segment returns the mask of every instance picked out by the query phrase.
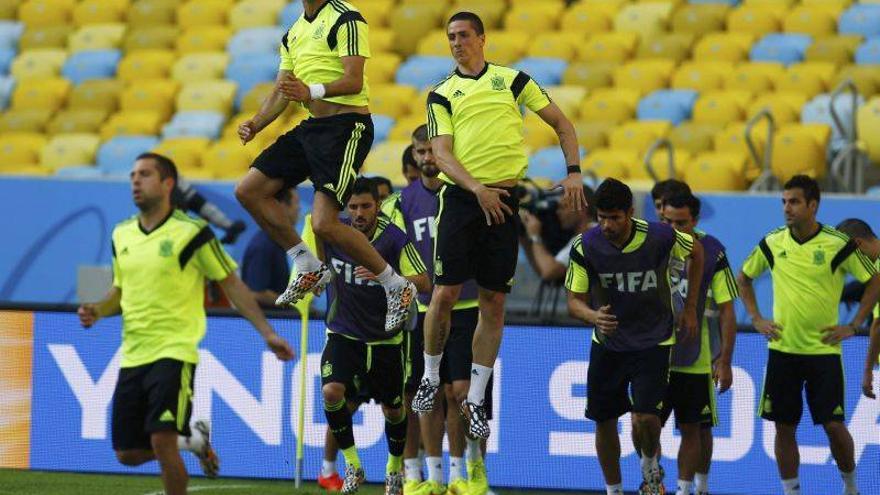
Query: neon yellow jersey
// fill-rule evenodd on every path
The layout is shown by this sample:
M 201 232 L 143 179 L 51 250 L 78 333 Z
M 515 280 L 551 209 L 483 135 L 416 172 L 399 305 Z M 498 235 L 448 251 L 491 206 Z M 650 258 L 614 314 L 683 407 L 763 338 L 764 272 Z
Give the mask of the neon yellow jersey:
M 478 181 L 484 184 L 492 184 L 524 177 L 528 163 L 523 134 L 523 117 L 520 111 L 520 105 L 524 105 L 534 112 L 538 112 L 552 103 L 546 92 L 525 73 L 503 66 L 487 63 L 483 71 L 475 76 L 462 75 L 457 69 L 428 94 L 427 106 L 429 138 L 433 138 L 441 135 L 451 135 L 453 139 L 453 153 L 466 170 Z M 449 183 L 453 181 L 442 173 L 439 178 Z
M 345 74 L 341 58 L 351 56 L 370 57 L 369 32 L 366 21 L 353 5 L 341 0 L 330 0 L 323 5 L 311 20 L 303 13 L 284 36 L 280 48 L 280 60 L 279 70 L 291 71 L 301 80 L 307 84 L 329 83 L 339 79 Z M 363 87 L 358 94 L 322 98 L 324 101 L 353 106 L 366 106 L 369 102 L 368 78 L 364 76 Z
M 747 258 L 742 268 L 743 273 L 753 280 L 769 269 L 772 278 L 773 294 L 773 320 L 782 327 L 781 339 L 769 343 L 769 348 L 783 352 L 808 355 L 841 354 L 841 345 L 828 345 L 822 342 L 822 328 L 839 324 L 839 303 L 847 272 L 863 284 L 878 272 L 875 266 L 846 235 L 831 227 L 822 224 L 814 236 L 802 242 L 795 239 L 788 228 L 783 227 L 773 231 L 763 238 Z
M 204 306 L 205 279 L 222 280 L 234 272 L 237 266 L 233 259 L 225 252 L 205 222 L 191 218 L 181 211 L 175 210 L 161 224 L 148 233 L 143 230 L 136 216 L 118 224 L 112 234 L 113 258 L 113 285 L 121 290 L 122 329 L 122 367 L 133 367 L 168 358 L 190 363 L 198 363 L 197 346 L 207 330 Z

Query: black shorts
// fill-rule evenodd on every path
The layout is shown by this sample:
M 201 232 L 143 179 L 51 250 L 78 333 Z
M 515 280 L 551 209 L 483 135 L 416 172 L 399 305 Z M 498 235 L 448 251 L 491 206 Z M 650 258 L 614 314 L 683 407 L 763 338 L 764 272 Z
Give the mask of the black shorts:
M 407 393 L 414 394 L 424 374 L 424 321 L 426 313 L 420 312 L 417 316 L 417 323 L 415 328 L 410 332 L 405 332 L 406 360 L 406 377 L 405 390 Z
M 666 399 L 661 413 L 661 417 L 664 427 L 673 410 L 675 414 L 676 426 L 683 424 L 699 424 L 709 427 L 717 425 L 714 384 L 711 373 L 703 374 L 684 373 L 671 371 Z
M 789 424 L 799 424 L 803 410 L 803 392 L 805 388 L 807 401 L 814 424 L 824 424 L 830 421 L 845 421 L 844 387 L 845 387 L 842 361 L 840 355 L 801 355 L 782 352 L 770 349 L 769 353 L 762 396 L 758 411 L 761 417 L 771 421 Z
M 365 397 L 360 393 L 366 388 L 369 392 L 369 397 L 391 408 L 400 408 L 403 404 L 403 394 L 405 371 L 405 360 L 403 344 L 375 344 L 371 345 L 333 333 L 329 333 L 321 358 L 322 386 L 331 383 L 341 383 L 346 386 L 345 396 L 348 401 L 359 403 L 364 402 Z
M 316 191 L 321 191 L 334 198 L 342 211 L 350 196 L 353 184 L 372 145 L 374 133 L 372 120 L 369 114 L 346 113 L 328 117 L 307 119 L 279 138 L 256 158 L 252 166 L 271 178 L 283 180 L 286 188 L 295 186 L 310 178 Z
M 511 195 L 502 201 L 514 212 L 503 224 L 489 226 L 475 195 L 455 185 L 450 184 L 443 187 L 437 221 L 437 235 L 435 243 L 434 278 L 437 285 L 459 285 L 470 279 L 475 279 L 479 287 L 496 292 L 510 293 L 518 259 L 518 231 L 519 227 L 518 200 L 510 189 Z
M 184 436 L 191 436 L 191 431 L 189 426 L 192 410 L 193 381 L 196 365 L 166 358 L 141 366 L 120 369 L 117 383 L 114 392 L 112 410 L 112 448 L 117 451 L 139 449 L 152 450 L 150 438 L 151 433 L 162 431 L 175 431 Z
M 598 422 L 618 418 L 628 412 L 661 415 L 669 380 L 670 346 L 656 346 L 644 350 L 623 352 L 609 350 L 603 345 L 594 341 L 591 345 L 587 384 L 587 403 L 585 417 Z

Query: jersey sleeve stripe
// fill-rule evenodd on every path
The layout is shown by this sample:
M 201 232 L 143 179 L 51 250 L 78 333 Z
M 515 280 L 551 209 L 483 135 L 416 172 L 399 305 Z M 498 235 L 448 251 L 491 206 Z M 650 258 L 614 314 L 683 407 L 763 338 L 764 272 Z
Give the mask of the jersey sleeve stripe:
M 733 299 L 739 298 L 739 290 L 737 285 L 735 281 L 734 274 L 729 266 L 725 268 L 724 273 L 725 280 L 727 284 L 730 295 Z
M 771 271 L 774 267 L 774 258 L 773 254 L 766 241 L 766 239 L 762 239 L 759 244 L 759 248 L 767 261 Z
M 282 38 L 282 44 L 285 50 L 289 51 L 288 39 L 289 33 L 290 32 L 288 32 L 284 34 Z
M 115 243 L 111 238 L 111 249 L 112 257 L 115 258 L 117 256 L 115 247 Z
M 841 264 L 851 255 L 858 249 L 854 241 L 849 240 L 844 246 L 834 257 L 831 262 L 831 272 L 834 273 Z
M 526 85 L 532 79 L 525 72 L 520 71 L 513 80 L 510 88 L 514 98 L 514 100 L 517 100 L 524 89 Z
M 328 45 L 331 50 L 335 50 L 338 43 L 338 30 L 351 21 L 367 23 L 359 11 L 346 11 L 339 16 L 328 33 L 327 40 Z M 356 28 L 353 34 L 349 29 L 349 43 L 351 43 L 351 38 L 356 36 Z
M 218 261 L 223 267 L 224 271 L 228 274 L 234 271 L 232 267 L 224 255 L 222 248 L 219 244 L 215 237 L 209 244 Z
M 204 226 L 187 244 L 180 253 L 179 258 L 179 263 L 181 270 L 183 270 L 196 251 L 214 238 L 214 234 L 210 227 Z
M 427 103 L 429 107 L 434 104 L 438 104 L 445 108 L 452 115 L 452 110 L 450 101 L 446 98 L 439 94 L 433 91 L 428 94 Z

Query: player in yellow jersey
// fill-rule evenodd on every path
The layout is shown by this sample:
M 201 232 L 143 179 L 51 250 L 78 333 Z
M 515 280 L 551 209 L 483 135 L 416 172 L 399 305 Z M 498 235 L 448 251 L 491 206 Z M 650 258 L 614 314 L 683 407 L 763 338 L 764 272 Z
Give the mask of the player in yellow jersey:
M 459 12 L 451 17 L 447 26 L 448 41 L 457 68 L 428 94 L 427 103 L 429 138 L 445 185 L 440 195 L 434 267 L 435 287 L 425 321 L 425 372 L 413 402 L 413 410 L 424 414 L 433 410 L 440 383 L 439 371 L 444 347 L 450 328 L 452 311 L 458 300 L 465 280 L 475 279 L 478 286 L 479 322 L 473 339 L 473 360 L 468 398 L 460 408 L 468 423 L 470 437 L 488 438 L 490 433 L 484 404 L 485 390 L 492 372 L 502 337 L 505 299 L 511 288 L 518 255 L 518 205 L 510 190 L 524 176 L 527 165 L 520 106 L 524 105 L 553 127 L 559 138 L 568 168 L 568 175 L 558 186 L 564 189 L 563 208 L 586 208 L 577 141 L 573 125 L 539 85 L 523 72 L 486 62 L 484 51 L 486 37 L 482 21 L 475 13 Z
M 118 224 L 113 231 L 113 285 L 105 299 L 98 303 L 81 305 L 78 312 L 82 326 L 91 327 L 99 318 L 122 313 L 122 361 L 112 405 L 112 441 L 119 463 L 136 466 L 155 460 L 159 460 L 165 493 L 169 495 L 185 495 L 188 478 L 179 450 L 189 450 L 198 457 L 207 476 L 217 476 L 219 461 L 211 446 L 209 423 L 198 420 L 190 427 L 194 375 L 198 357 L 197 347 L 205 332 L 204 288 L 206 279 L 218 281 L 234 305 L 254 326 L 280 360 L 290 360 L 295 356 L 286 341 L 276 334 L 265 318 L 252 293 L 235 274 L 236 264 L 223 249 L 206 222 L 192 218 L 171 206 L 171 195 L 177 180 L 176 168 L 171 160 L 158 154 L 146 153 L 138 157 L 130 174 L 133 199 L 140 212 L 137 216 Z
M 799 174 L 785 183 L 782 198 L 786 226 L 775 230 L 765 236 L 747 258 L 738 277 L 742 299 L 755 328 L 769 340 L 769 355 L 758 413 L 776 425 L 775 453 L 785 495 L 800 495 L 799 460 L 796 432 L 803 410 L 802 391 L 806 389 L 807 401 L 814 424 L 822 425 L 828 437 L 832 453 L 845 484 L 845 495 L 857 495 L 853 440 L 845 424 L 844 381 L 840 341 L 852 336 L 876 303 L 880 289 L 880 276 L 872 263 L 848 236 L 815 220 L 820 200 L 819 186 L 814 179 Z M 867 285 L 858 312 L 849 324 L 840 325 L 838 311 L 840 298 L 847 273 Z M 758 307 L 752 281 L 769 269 L 773 285 L 773 319 L 765 318 Z
M 297 274 L 275 304 L 284 305 L 293 304 L 309 292 L 319 291 L 330 281 L 332 270 L 312 253 L 287 220 L 283 209 L 273 197 L 277 192 L 310 179 L 316 192 L 312 208 L 312 226 L 316 235 L 325 241 L 337 246 L 377 276 L 386 293 L 387 307 L 385 331 L 397 331 L 405 322 L 409 306 L 416 296 L 415 286 L 395 272 L 373 247 L 362 233 L 339 221 L 339 215 L 351 194 L 351 189 L 373 141 L 373 125 L 369 111 L 368 85 L 364 72 L 365 60 L 370 57 L 368 26 L 362 15 L 350 4 L 341 0 L 303 0 L 304 12 L 284 36 L 280 48 L 280 63 L 276 86 L 253 118 L 241 124 L 238 136 L 246 144 L 282 113 L 291 101 L 299 103 L 309 110 L 309 118 L 281 137 L 259 155 L 246 175 L 236 188 L 236 196 L 259 224 L 293 259 Z

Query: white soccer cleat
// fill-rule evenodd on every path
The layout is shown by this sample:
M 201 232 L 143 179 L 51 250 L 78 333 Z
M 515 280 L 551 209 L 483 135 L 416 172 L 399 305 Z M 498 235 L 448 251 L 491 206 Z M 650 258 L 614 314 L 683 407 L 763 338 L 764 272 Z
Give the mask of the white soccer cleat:
M 206 420 L 196 420 L 192 427 L 201 434 L 203 442 L 202 448 L 198 451 L 194 453 L 199 460 L 202 470 L 206 477 L 212 479 L 217 477 L 219 473 L 219 458 L 212 446 L 210 439 L 211 433 L 211 424 Z
M 318 270 L 307 272 L 300 272 L 296 276 L 290 283 L 287 288 L 277 299 L 275 304 L 282 307 L 292 305 L 301 300 L 304 296 L 310 292 L 314 293 L 320 291 L 332 280 L 333 274 L 328 265 L 322 263 Z
M 439 384 L 432 384 L 429 379 L 423 377 L 413 398 L 411 405 L 412 410 L 419 414 L 426 414 L 432 412 L 435 406 L 435 398 L 439 389 Z
M 405 284 L 399 287 L 386 291 L 387 310 L 386 314 L 385 327 L 385 332 L 393 332 L 401 329 L 412 316 L 411 307 L 416 299 L 417 291 L 416 287 L 412 282 L 407 280 Z

